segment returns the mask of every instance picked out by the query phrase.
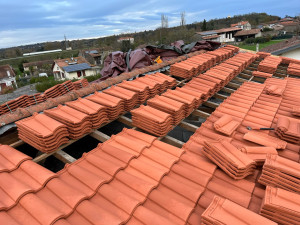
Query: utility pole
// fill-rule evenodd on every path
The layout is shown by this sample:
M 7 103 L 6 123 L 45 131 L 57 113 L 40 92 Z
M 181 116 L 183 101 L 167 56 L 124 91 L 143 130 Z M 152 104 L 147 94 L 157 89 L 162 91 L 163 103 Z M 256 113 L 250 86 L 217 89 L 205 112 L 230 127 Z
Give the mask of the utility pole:
M 65 45 L 66 51 L 68 49 L 68 45 L 66 37 L 66 35 L 64 35 Z

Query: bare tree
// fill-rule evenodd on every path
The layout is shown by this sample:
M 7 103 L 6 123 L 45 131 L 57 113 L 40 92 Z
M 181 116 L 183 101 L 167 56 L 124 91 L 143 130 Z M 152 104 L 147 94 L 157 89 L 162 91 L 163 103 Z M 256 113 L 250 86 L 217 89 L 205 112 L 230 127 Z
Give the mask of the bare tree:
M 185 26 L 186 25 L 185 12 L 184 10 L 182 13 L 181 11 L 181 15 L 180 26 Z
M 161 28 L 168 28 L 168 17 L 166 15 L 162 14 L 161 17 Z

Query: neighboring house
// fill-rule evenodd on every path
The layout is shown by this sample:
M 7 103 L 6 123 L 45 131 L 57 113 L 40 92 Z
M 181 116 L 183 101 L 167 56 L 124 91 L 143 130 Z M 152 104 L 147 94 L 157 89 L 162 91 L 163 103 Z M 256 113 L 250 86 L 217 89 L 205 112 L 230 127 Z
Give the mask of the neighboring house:
M 293 38 L 271 45 L 268 46 L 260 50 L 261 51 L 270 53 L 274 55 L 278 55 L 291 58 L 300 60 L 300 38 L 298 37 L 293 37 Z
M 74 57 L 70 58 L 54 60 L 53 69 L 53 73 L 55 78 L 59 80 L 64 79 L 81 79 L 87 76 L 91 76 L 96 75 L 96 72 L 91 65 L 85 58 L 81 57 Z
M 287 21 L 279 22 L 281 23 L 279 24 L 283 26 L 285 31 L 289 33 L 292 33 L 299 32 L 300 24 L 300 22 L 297 20 L 293 20 L 295 21 Z
M 52 60 L 44 60 L 42 61 L 37 61 L 35 62 L 23 63 L 24 72 L 25 71 L 31 72 L 30 71 L 32 67 L 33 72 L 34 71 L 40 70 L 39 71 L 44 70 L 44 68 L 42 67 L 49 66 L 50 69 L 51 67 L 52 66 L 54 61 Z
M 90 64 L 99 65 L 103 64 L 101 59 L 102 55 L 100 49 L 91 49 L 89 50 L 83 50 L 79 52 L 79 56 L 81 56 L 85 58 Z
M 250 30 L 242 30 L 237 32 L 234 36 L 236 39 L 236 41 L 243 41 L 248 38 L 254 38 L 261 37 L 262 35 L 262 33 L 260 29 L 252 29 Z
M 231 27 L 242 28 L 240 29 L 247 30 L 251 30 L 251 24 L 247 21 L 242 21 L 236 24 L 231 24 Z
M 243 29 L 242 28 L 232 27 L 228 28 L 225 28 L 217 30 L 206 31 L 200 32 L 196 32 L 196 34 L 198 37 L 198 39 L 207 40 L 209 40 L 221 42 L 234 42 L 235 40 L 234 36 L 236 32 L 237 32 Z
M 13 87 L 13 85 L 16 85 L 16 81 L 15 76 L 16 76 L 14 71 L 10 65 L 1 65 L 0 68 L 0 91 L 7 87 Z
M 134 42 L 134 38 L 132 37 L 121 37 L 116 41 L 120 43 L 121 42 L 126 41 L 130 41 L 131 44 L 135 43 Z

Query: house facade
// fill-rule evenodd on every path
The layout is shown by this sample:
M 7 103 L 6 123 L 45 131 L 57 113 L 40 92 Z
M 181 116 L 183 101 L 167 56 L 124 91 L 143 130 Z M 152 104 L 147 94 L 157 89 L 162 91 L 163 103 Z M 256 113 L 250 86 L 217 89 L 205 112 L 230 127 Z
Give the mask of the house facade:
M 235 24 L 231 24 L 231 27 L 241 28 L 243 30 L 251 30 L 251 24 L 247 21 L 242 21 Z
M 79 56 L 84 57 L 90 64 L 97 65 L 102 65 L 103 60 L 102 59 L 102 55 L 100 49 L 85 49 L 87 50 L 83 50 L 79 52 Z
M 262 33 L 260 29 L 252 29 L 250 30 L 242 30 L 237 32 L 234 36 L 237 42 L 238 41 L 243 41 L 248 38 L 254 38 L 261 37 L 262 35 Z
M 59 80 L 66 79 L 71 79 L 69 80 L 76 79 L 83 79 L 84 77 L 96 75 L 96 72 L 91 65 L 85 58 L 81 57 L 74 57 L 70 58 L 54 60 L 53 68 L 53 72 L 55 79 Z
M 16 82 L 15 75 L 16 77 L 15 73 L 10 65 L 3 65 L 1 66 L 0 67 L 0 92 L 4 89 L 8 87 L 14 87 L 12 86 L 17 85 Z
M 120 43 L 121 42 L 126 41 L 130 41 L 131 44 L 135 43 L 134 42 L 134 38 L 132 37 L 121 37 L 116 41 Z
M 235 36 L 234 38 L 235 33 L 243 29 L 235 27 L 231 27 L 229 28 L 225 28 L 217 30 L 205 31 L 201 32 L 197 32 L 196 35 L 199 36 L 200 39 L 205 40 L 217 41 L 223 43 L 234 42 L 235 40 Z
M 51 65 L 52 67 L 54 61 L 52 60 L 44 60 L 42 61 L 38 61 L 26 63 L 23 63 L 23 67 L 25 72 L 31 72 L 30 70 L 32 69 L 34 71 L 43 71 L 47 68 L 45 67 L 50 67 L 51 69 Z M 46 68 L 43 68 L 44 67 Z

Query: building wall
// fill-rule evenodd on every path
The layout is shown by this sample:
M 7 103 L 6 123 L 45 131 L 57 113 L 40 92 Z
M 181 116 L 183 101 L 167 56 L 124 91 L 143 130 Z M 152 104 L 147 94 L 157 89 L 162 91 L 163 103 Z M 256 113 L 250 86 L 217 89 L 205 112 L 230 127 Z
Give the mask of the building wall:
M 235 40 L 234 36 L 233 38 L 233 33 L 231 32 L 226 32 L 228 33 L 224 33 L 220 34 L 219 40 L 221 41 L 219 42 L 234 42 Z
M 282 54 L 279 55 L 281 56 L 287 57 L 295 59 L 300 60 L 300 48 L 294 50 L 287 52 L 286 52 Z
M 76 70 L 76 72 L 66 73 L 65 72 L 66 79 L 71 79 L 69 80 L 76 79 L 83 79 L 84 77 L 82 72 L 81 70 L 81 75 L 82 76 L 78 77 L 77 72 Z M 96 72 L 93 70 L 85 70 L 85 76 L 91 76 L 96 75 Z
M 7 87 L 12 86 L 14 82 L 15 86 L 16 85 L 16 81 L 15 77 L 8 77 L 6 78 L 0 79 L 0 84 L 1 84 L 5 84 L 6 86 Z M 1 89 L 1 85 L 0 86 L 0 91 L 3 91 Z
M 260 37 L 262 37 L 262 32 L 258 32 L 260 33 L 255 34 L 255 38 Z

